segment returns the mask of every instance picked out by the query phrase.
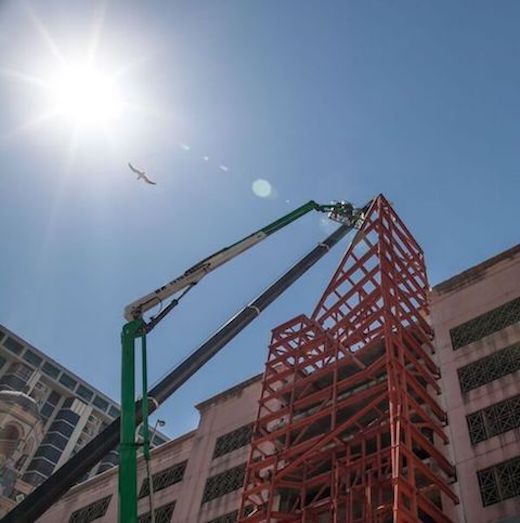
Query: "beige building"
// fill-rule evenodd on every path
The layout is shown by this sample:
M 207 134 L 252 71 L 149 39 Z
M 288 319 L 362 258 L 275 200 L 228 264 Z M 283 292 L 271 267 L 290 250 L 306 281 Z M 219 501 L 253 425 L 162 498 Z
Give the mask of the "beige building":
M 448 435 L 451 446 L 451 459 L 457 469 L 459 495 L 461 502 L 458 508 L 459 523 L 511 523 L 520 521 L 520 244 L 436 286 L 432 294 L 432 319 L 436 336 L 437 356 L 442 375 L 440 384 L 449 420 Z
M 457 469 L 456 489 L 460 498 L 455 517 L 460 523 L 512 523 L 520 520 L 520 245 L 436 286 L 432 292 L 432 323 L 435 329 L 436 357 L 441 370 L 442 401 L 448 413 L 449 454 Z M 257 401 L 260 393 L 261 377 L 257 376 L 198 405 L 201 420 L 196 430 L 153 450 L 152 472 L 157 523 L 233 523 L 236 519 L 252 427 L 257 413 Z M 117 517 L 117 469 L 112 469 L 74 488 L 39 521 L 46 523 L 61 521 L 70 523 L 115 522 Z M 139 512 L 142 523 L 150 521 L 150 507 L 142 461 L 139 472 Z
M 256 416 L 258 397 L 260 393 L 261 379 L 260 374 L 196 406 L 200 413 L 200 422 L 196 430 L 152 450 L 152 470 L 156 523 L 179 522 L 194 522 L 231 523 L 235 520 L 240 501 L 240 491 L 243 481 L 253 423 Z M 42 523 L 68 522 L 72 523 L 103 522 L 117 522 L 117 469 L 112 469 L 74 488 L 38 521 Z M 149 522 L 150 508 L 145 469 L 140 458 L 138 477 L 140 523 Z

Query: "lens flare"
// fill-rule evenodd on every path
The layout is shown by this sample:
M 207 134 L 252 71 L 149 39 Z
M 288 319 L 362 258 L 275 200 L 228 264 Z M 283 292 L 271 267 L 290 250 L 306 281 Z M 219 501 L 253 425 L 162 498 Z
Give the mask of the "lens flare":
M 270 183 L 264 179 L 256 179 L 252 185 L 252 189 L 255 195 L 259 197 L 264 198 L 271 196 L 272 192 L 272 187 Z

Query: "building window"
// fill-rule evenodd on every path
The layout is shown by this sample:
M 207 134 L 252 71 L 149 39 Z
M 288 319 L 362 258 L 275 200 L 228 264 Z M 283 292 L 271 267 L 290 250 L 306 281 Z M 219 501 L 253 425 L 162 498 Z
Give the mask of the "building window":
M 201 504 L 205 503 L 239 489 L 242 488 L 245 475 L 245 463 L 213 476 L 207 479 L 203 495 Z
M 115 418 L 119 416 L 119 409 L 114 406 L 111 406 L 108 413 L 111 417 Z
M 42 371 L 50 377 L 54 379 L 56 379 L 61 371 L 58 368 L 46 361 L 43 365 L 42 367 Z
M 450 334 L 453 348 L 455 350 L 481 339 L 517 322 L 520 321 L 520 297 L 519 297 L 481 315 L 450 330 Z
M 0 370 L 4 366 L 7 360 L 4 358 L 0 356 Z
M 27 349 L 23 355 L 23 359 L 25 360 L 31 364 L 36 367 L 39 367 L 42 361 L 42 358 L 38 355 L 31 351 L 31 350 Z
M 69 396 L 70 397 L 67 397 L 63 403 L 62 408 L 65 409 L 69 409 L 73 406 L 76 401 L 76 398 L 72 396 L 73 397 Z
M 40 485 L 47 478 L 38 472 L 34 471 L 33 471 L 25 474 L 24 473 L 23 480 L 26 482 L 36 487 Z
M 4 386 L 3 388 L 8 388 L 19 391 L 24 391 L 27 383 L 31 377 L 33 373 L 33 369 L 27 365 L 23 363 L 16 362 L 11 364 L 5 375 L 1 378 L 0 384 Z
M 62 451 L 48 445 L 41 445 L 35 455 L 35 457 L 41 457 L 45 458 L 55 464 L 59 461 L 60 457 L 61 457 Z
M 48 461 L 44 458 L 34 458 L 31 462 L 28 468 L 28 472 L 30 471 L 34 471 L 38 472 L 44 476 L 47 477 L 51 475 L 54 469 L 56 464 Z
M 471 442 L 474 445 L 480 442 L 518 427 L 520 426 L 520 396 L 515 396 L 475 412 L 467 416 L 467 420 Z
M 155 523 L 170 523 L 174 510 L 176 502 L 174 500 L 173 502 L 158 508 L 154 510 L 155 519 Z M 138 517 L 138 523 L 151 523 L 151 517 L 150 513 L 147 513 Z
M 57 421 L 55 420 L 51 425 L 49 429 L 50 432 L 56 432 L 61 434 L 67 437 L 70 437 L 74 429 L 74 427 L 67 422 L 63 420 Z
M 161 437 L 156 435 L 157 436 L 154 436 L 152 443 L 154 446 L 158 446 L 163 444 L 167 442 L 167 440 Z
M 47 444 L 52 445 L 57 448 L 62 450 L 65 449 L 68 439 L 60 433 L 56 432 L 48 432 L 45 436 L 41 444 Z
M 66 421 L 73 426 L 75 426 L 80 418 L 79 414 L 76 413 L 71 410 L 62 408 L 58 413 L 55 418 L 55 421 L 59 421 L 62 420 Z
M 61 397 L 56 391 L 52 391 L 49 396 L 47 400 L 50 403 L 54 405 L 58 405 L 57 404 L 61 398 Z
M 213 455 L 213 459 L 221 456 L 237 449 L 250 444 L 253 430 L 253 424 L 248 424 L 217 438 Z
M 100 464 L 97 473 L 99 474 L 114 467 L 118 465 L 119 461 L 119 456 L 118 451 L 112 450 L 103 459 Z
M 51 416 L 55 409 L 55 406 L 50 404 L 51 403 L 45 403 L 41 409 L 40 412 L 43 418 L 47 419 Z
M 76 392 L 78 396 L 87 401 L 91 400 L 94 394 L 91 390 L 84 386 L 84 385 L 80 384 Z
M 93 401 L 94 406 L 105 412 L 108 407 L 109 403 L 105 400 L 99 396 L 96 396 Z
M 17 341 L 10 337 L 6 337 L 8 338 L 4 341 L 4 346 L 9 350 L 14 353 L 18 355 L 20 355 L 23 349 L 23 345 Z
M 72 513 L 69 519 L 69 523 L 89 523 L 99 518 L 103 517 L 106 513 L 112 496 L 110 495 L 95 502 Z
M 30 379 L 34 372 L 32 368 L 22 363 L 13 363 L 10 368 L 8 372 L 19 377 L 24 380 L 28 381 Z
M 516 371 L 520 369 L 520 344 L 516 344 L 505 348 L 458 369 L 459 382 L 463 393 L 493 381 Z
M 492 505 L 504 500 L 520 495 L 520 456 L 515 458 L 476 472 L 477 473 L 483 506 L 487 506 Z
M 1 328 L 0 331 L 0 341 L 5 337 L 5 333 Z
M 182 481 L 187 465 L 187 461 L 185 461 L 152 475 L 153 490 L 156 492 Z M 145 478 L 141 487 L 139 494 L 139 498 L 142 498 L 150 494 L 148 478 Z
M 77 381 L 68 375 L 67 374 L 63 373 L 59 379 L 59 382 L 68 388 L 72 390 L 74 389 L 77 383 Z
M 7 374 L 2 377 L 0 381 L 0 390 L 9 389 L 17 391 L 23 391 L 27 382 L 18 377 L 10 374 Z

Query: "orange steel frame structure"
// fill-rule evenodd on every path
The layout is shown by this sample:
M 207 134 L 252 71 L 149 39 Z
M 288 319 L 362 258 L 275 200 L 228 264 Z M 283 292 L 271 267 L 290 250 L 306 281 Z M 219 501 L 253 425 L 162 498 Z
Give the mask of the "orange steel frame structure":
M 331 522 L 366 523 L 451 522 L 445 511 L 459 501 L 449 485 L 455 480 L 455 471 L 440 449 L 448 441 L 444 431 L 446 415 L 437 402 L 439 370 L 431 359 L 433 332 L 428 323 L 428 284 L 422 250 L 384 196 L 375 199 L 331 281 L 311 317 L 301 315 L 273 329 L 253 438 L 246 470 L 240 515 L 240 522 Z

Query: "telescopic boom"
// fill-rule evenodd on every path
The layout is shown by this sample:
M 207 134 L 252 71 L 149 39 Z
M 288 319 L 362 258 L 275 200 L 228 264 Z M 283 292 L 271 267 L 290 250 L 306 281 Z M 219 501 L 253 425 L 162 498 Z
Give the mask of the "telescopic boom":
M 216 252 L 196 264 L 187 270 L 180 276 L 141 298 L 128 305 L 125 309 L 124 316 L 127 321 L 131 321 L 140 318 L 151 309 L 165 303 L 168 299 L 198 283 L 205 275 L 231 260 L 281 229 L 313 210 L 329 213 L 329 218 L 350 225 L 350 220 L 359 218 L 359 214 L 349 202 L 336 202 L 329 204 L 321 205 L 312 200 L 288 214 L 237 242 Z

